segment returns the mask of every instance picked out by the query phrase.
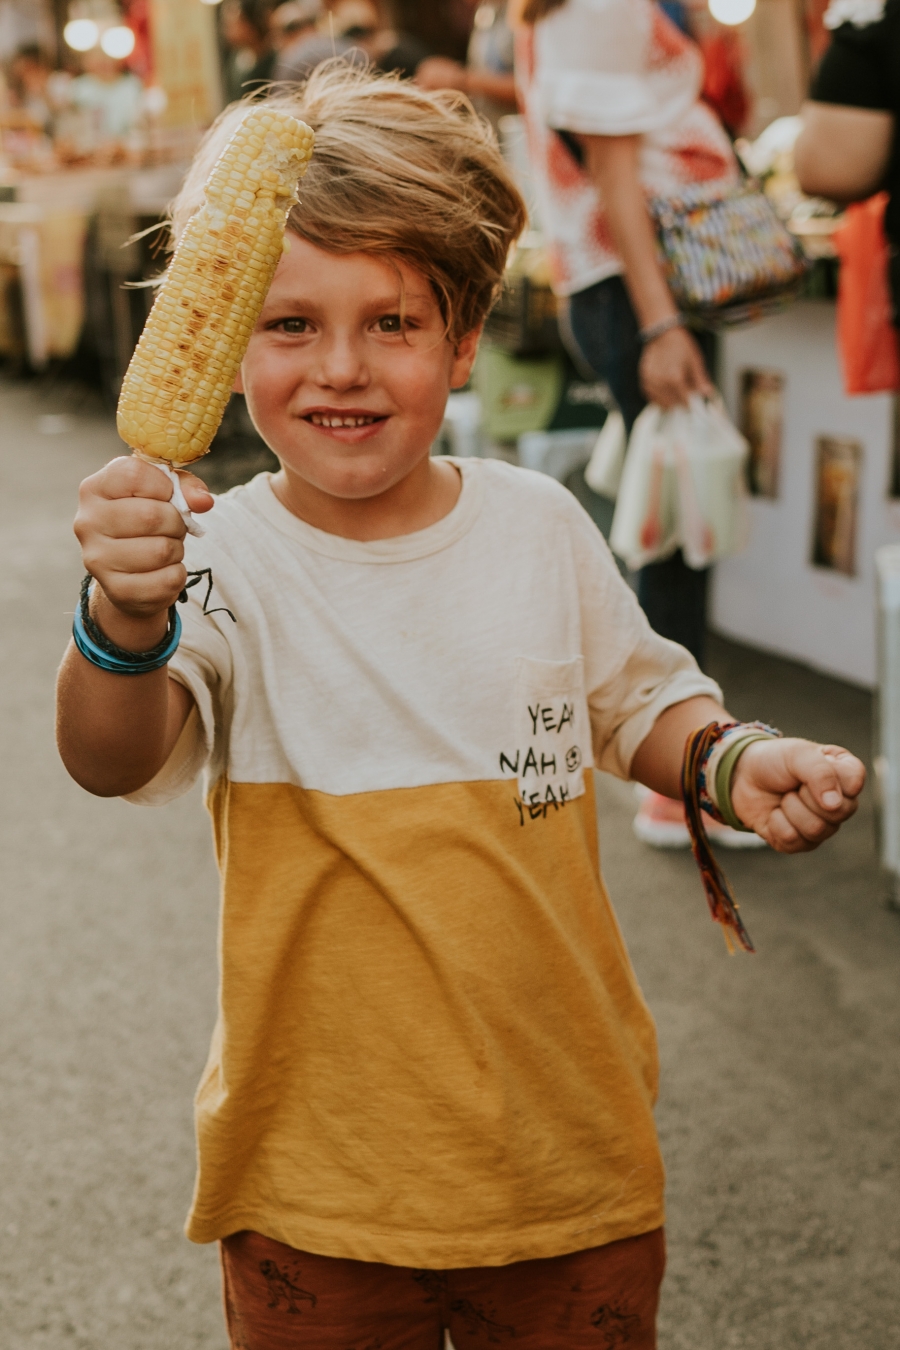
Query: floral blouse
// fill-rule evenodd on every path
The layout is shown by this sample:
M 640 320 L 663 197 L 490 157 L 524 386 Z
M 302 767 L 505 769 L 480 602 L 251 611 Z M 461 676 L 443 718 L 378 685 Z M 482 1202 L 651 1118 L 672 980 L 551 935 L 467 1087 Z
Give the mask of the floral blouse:
M 517 34 L 516 73 L 527 125 L 534 193 L 540 225 L 547 240 L 555 290 L 562 295 L 571 295 L 624 270 L 612 240 L 600 194 L 583 169 L 573 148 L 558 132 L 605 136 L 641 135 L 640 176 L 648 196 L 667 197 L 694 183 L 737 182 L 738 170 L 728 137 L 713 111 L 699 99 L 704 69 L 699 48 L 673 24 L 654 0 L 567 0 L 566 4 Z

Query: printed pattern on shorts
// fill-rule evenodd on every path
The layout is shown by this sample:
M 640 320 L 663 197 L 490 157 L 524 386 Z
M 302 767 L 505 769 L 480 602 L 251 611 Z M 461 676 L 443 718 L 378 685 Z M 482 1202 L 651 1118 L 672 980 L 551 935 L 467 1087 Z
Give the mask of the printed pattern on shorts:
M 656 1350 L 656 1310 L 665 1261 L 664 1233 L 660 1230 L 574 1254 L 516 1263 L 508 1266 L 450 1270 L 417 1269 L 327 1257 L 293 1249 L 257 1233 L 236 1233 L 221 1243 L 226 1315 L 232 1350 L 443 1350 L 446 1332 L 457 1349 L 513 1346 L 530 1350 Z

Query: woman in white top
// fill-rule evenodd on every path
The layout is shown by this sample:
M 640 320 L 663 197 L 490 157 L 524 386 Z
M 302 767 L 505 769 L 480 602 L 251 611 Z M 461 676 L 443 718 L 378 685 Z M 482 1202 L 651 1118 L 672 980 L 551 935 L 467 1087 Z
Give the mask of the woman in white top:
M 673 196 L 696 182 L 735 182 L 739 174 L 728 138 L 711 109 L 700 101 L 704 65 L 699 50 L 653 0 L 518 0 L 512 12 L 517 22 L 516 75 L 527 121 L 538 212 L 548 243 L 555 289 L 567 302 L 571 336 L 582 358 L 610 384 L 629 430 L 647 401 L 667 407 L 686 402 L 691 392 L 711 393 L 712 337 L 688 332 L 659 265 L 647 198 Z M 703 662 L 708 572 L 690 570 L 679 553 L 643 568 L 638 577 L 638 595 L 655 631 L 684 645 Z M 667 816 L 681 840 L 680 805 L 650 801 L 641 814 Z
M 547 236 L 557 293 L 568 299 L 576 341 L 591 365 L 609 379 L 629 426 L 647 400 L 666 407 L 685 402 L 690 391 L 708 392 L 711 387 L 700 345 L 683 325 L 657 259 L 654 228 L 647 206 L 647 196 L 665 197 L 699 181 L 737 181 L 737 169 L 729 140 L 713 112 L 699 100 L 703 71 L 700 51 L 652 0 L 518 0 L 517 77 L 527 119 L 541 224 Z M 665 633 L 693 648 L 683 634 Z

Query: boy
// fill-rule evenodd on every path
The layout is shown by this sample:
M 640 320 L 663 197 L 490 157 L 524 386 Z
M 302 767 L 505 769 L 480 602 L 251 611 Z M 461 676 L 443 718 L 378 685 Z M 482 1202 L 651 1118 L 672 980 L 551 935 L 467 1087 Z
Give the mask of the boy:
M 182 641 L 166 668 L 112 675 L 69 648 L 60 677 L 59 747 L 71 774 L 90 791 L 153 804 L 183 793 L 206 765 L 222 882 L 220 1017 L 196 1103 L 200 1170 L 187 1234 L 196 1241 L 220 1240 L 232 1346 L 438 1350 L 446 1328 L 458 1343 L 652 1348 L 663 1261 L 663 1173 L 651 1115 L 656 1086 L 656 1040 L 598 873 L 592 765 L 677 796 L 685 737 L 698 726 L 732 720 L 686 651 L 652 634 L 591 521 L 555 482 L 496 462 L 429 459 L 449 390 L 467 382 L 484 319 L 524 209 L 488 134 L 459 101 L 337 67 L 318 72 L 290 106 L 317 132 L 316 154 L 289 224 L 290 240 L 243 362 L 238 388 L 282 468 L 218 499 L 202 540 L 186 539 L 164 475 L 136 459 L 116 459 L 83 484 L 76 529 L 92 577 L 91 616 L 108 638 L 140 659 L 161 642 L 188 568 L 212 568 L 215 615 L 187 603 Z M 853 812 L 864 772 L 852 755 L 800 741 L 761 739 L 738 757 L 729 799 L 739 818 L 784 852 L 815 846 Z M 213 130 L 173 214 L 178 232 L 232 123 Z M 214 508 L 199 480 L 181 478 L 195 512 Z

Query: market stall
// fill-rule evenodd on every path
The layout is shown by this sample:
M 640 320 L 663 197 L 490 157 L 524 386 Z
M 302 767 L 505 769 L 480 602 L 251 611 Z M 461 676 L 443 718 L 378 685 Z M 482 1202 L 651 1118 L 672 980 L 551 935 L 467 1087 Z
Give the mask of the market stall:
M 886 394 L 846 396 L 835 348 L 835 303 L 827 300 L 803 300 L 781 314 L 724 335 L 721 345 L 720 384 L 732 417 L 752 441 L 752 534 L 746 551 L 717 565 L 711 617 L 714 627 L 728 636 L 783 654 L 867 687 L 876 684 L 876 548 L 900 541 L 900 449 L 898 445 L 896 397 Z
M 161 268 L 146 246 L 129 245 L 130 236 L 162 219 L 181 182 L 200 135 L 221 108 L 222 94 L 214 14 L 201 0 L 152 0 L 138 6 L 130 0 L 80 0 L 56 7 L 62 64 L 54 70 L 47 32 L 53 29 L 48 5 L 43 27 L 19 26 L 6 58 L 6 85 L 0 84 L 0 354 L 41 370 L 50 359 L 71 357 L 85 332 L 100 361 L 102 382 L 114 395 L 147 312 L 146 294 L 127 290 L 127 284 L 145 280 Z M 35 35 L 41 42 L 20 45 Z
M 161 219 L 180 184 L 185 166 L 179 162 L 145 168 L 76 168 L 50 175 L 21 175 L 16 183 L 15 201 L 0 202 L 0 354 L 40 371 L 51 360 L 72 357 L 85 333 L 100 358 L 102 379 L 114 394 L 147 313 L 145 292 L 123 289 L 124 284 L 142 281 L 160 269 L 161 261 L 152 255 L 152 242 L 128 245 L 130 237 Z
M 82 330 L 85 307 L 83 257 L 87 220 L 85 211 L 64 205 L 41 205 L 20 202 L 0 203 L 0 355 L 27 360 L 34 369 L 41 369 L 51 357 L 67 357 L 75 350 Z

